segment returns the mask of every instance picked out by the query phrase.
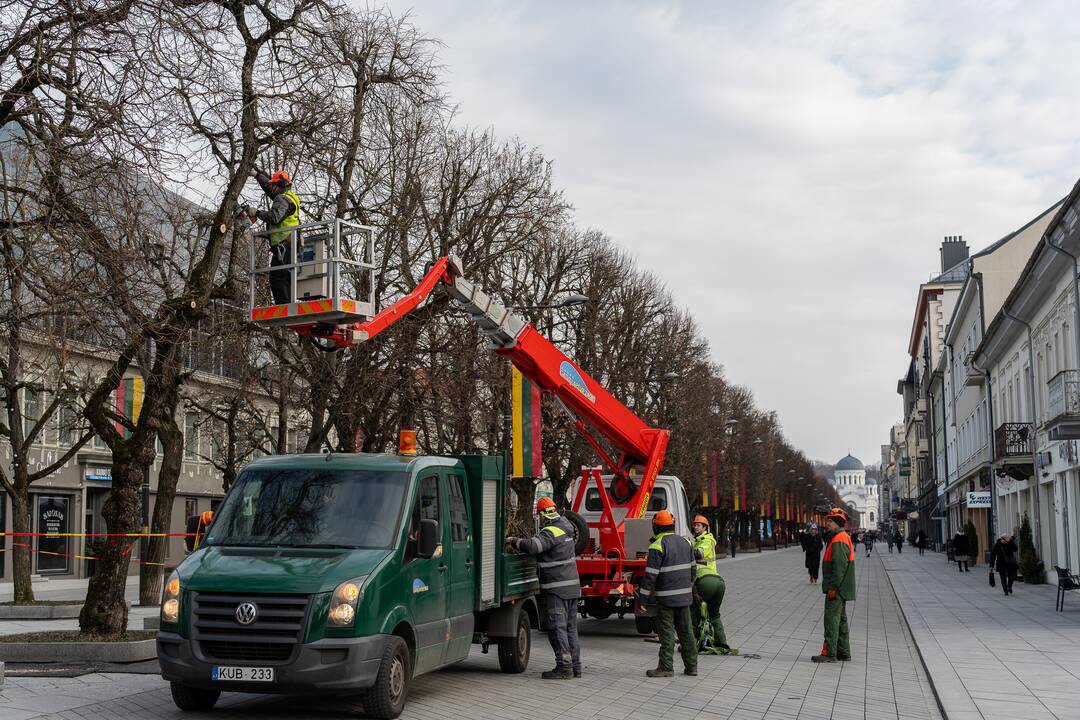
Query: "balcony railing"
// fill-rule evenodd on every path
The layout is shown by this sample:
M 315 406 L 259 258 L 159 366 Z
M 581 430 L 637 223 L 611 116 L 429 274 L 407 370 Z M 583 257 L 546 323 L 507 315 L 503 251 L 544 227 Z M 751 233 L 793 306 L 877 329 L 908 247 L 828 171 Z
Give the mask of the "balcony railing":
M 999 458 L 1020 457 L 1031 457 L 1033 450 L 1034 426 L 1030 423 L 1002 423 L 995 431 L 995 456 Z
M 1049 420 L 1065 415 L 1080 415 L 1080 370 L 1065 370 L 1060 372 L 1048 381 L 1048 391 L 1047 414 Z

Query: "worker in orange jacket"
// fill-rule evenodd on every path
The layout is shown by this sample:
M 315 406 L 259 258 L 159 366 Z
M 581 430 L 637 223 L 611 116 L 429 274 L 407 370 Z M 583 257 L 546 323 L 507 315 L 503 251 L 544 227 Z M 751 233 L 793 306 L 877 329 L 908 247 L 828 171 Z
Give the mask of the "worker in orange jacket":
M 851 655 L 845 604 L 856 599 L 855 554 L 851 538 L 844 529 L 848 517 L 841 508 L 833 508 L 824 518 L 826 547 L 822 563 L 822 589 L 826 596 L 824 612 L 824 641 L 820 655 L 813 656 L 811 660 L 816 663 L 828 663 L 851 660 Z

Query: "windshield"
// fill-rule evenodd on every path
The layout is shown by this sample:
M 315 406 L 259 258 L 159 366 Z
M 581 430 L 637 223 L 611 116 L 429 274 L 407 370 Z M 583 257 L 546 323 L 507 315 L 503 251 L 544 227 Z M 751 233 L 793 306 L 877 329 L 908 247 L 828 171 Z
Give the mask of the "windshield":
M 667 493 L 665 489 L 659 486 L 655 486 L 646 512 L 653 512 L 668 509 Z M 595 512 L 603 511 L 602 504 L 598 488 L 593 487 L 587 489 L 584 503 L 586 511 Z
M 214 519 L 204 545 L 379 548 L 393 545 L 409 473 L 372 471 L 291 469 L 248 469 L 240 475 Z

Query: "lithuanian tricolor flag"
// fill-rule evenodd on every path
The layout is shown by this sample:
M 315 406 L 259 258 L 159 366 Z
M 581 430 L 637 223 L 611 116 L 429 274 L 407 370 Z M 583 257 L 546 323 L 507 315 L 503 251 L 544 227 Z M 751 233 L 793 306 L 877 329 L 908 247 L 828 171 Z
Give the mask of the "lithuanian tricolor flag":
M 143 388 L 144 382 L 142 376 L 126 377 L 119 385 L 116 391 L 116 399 L 115 406 L 117 414 L 121 415 L 129 419 L 133 425 L 137 424 L 140 415 L 143 402 L 144 392 Z M 117 422 L 116 427 L 117 431 L 123 433 L 126 438 L 132 433 Z
M 538 478 L 543 476 L 541 446 L 541 391 L 514 366 L 512 377 L 512 476 Z

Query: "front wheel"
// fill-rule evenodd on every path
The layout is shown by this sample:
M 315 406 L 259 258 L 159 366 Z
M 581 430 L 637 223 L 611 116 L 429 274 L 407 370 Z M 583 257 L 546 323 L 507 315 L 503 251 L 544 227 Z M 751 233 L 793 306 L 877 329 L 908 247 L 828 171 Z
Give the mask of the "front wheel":
M 180 710 L 200 712 L 211 710 L 219 699 L 221 692 L 220 690 L 198 688 L 187 686 L 177 682 L 171 682 L 170 687 L 172 698 L 175 704 Z
M 398 717 L 404 708 L 411 675 L 411 664 L 409 650 L 403 639 L 396 636 L 391 636 L 384 649 L 379 671 L 374 686 L 364 693 L 362 703 L 367 716 L 386 720 Z
M 500 639 L 498 646 L 500 670 L 505 673 L 522 673 L 527 669 L 531 647 L 531 631 L 528 617 L 525 612 L 519 611 L 516 630 L 513 637 Z

